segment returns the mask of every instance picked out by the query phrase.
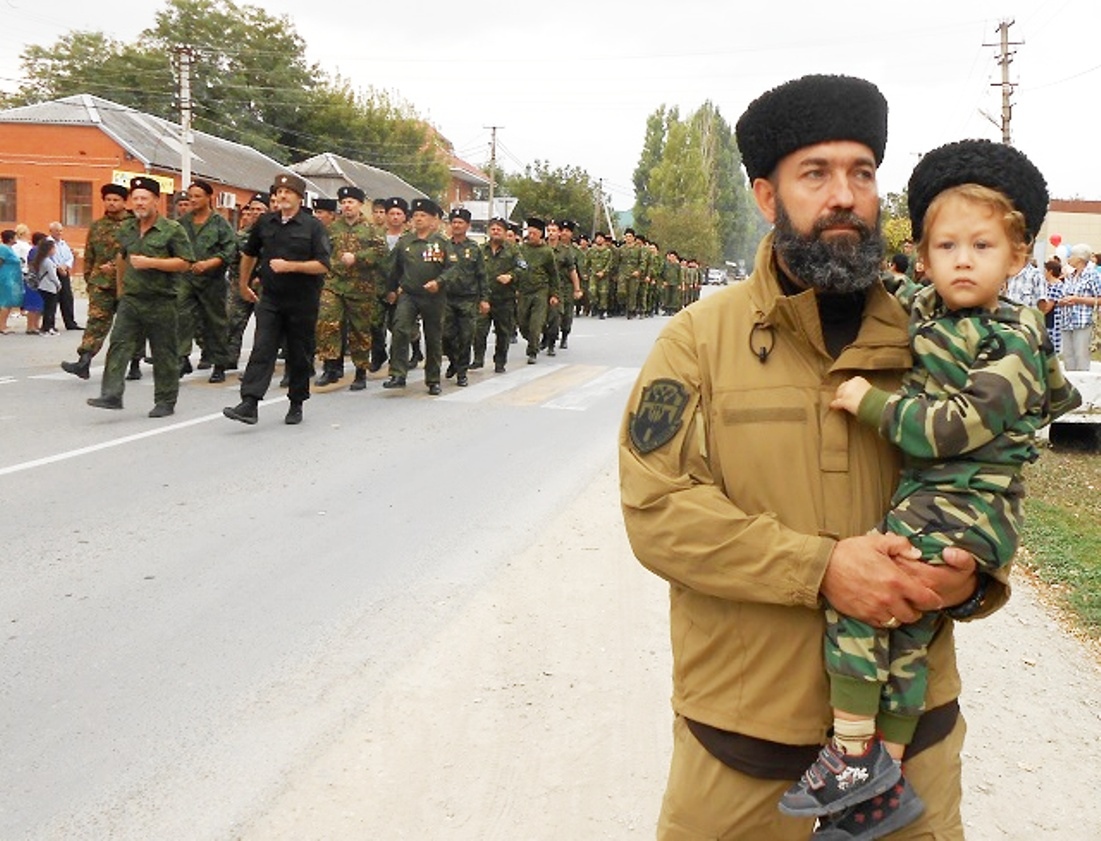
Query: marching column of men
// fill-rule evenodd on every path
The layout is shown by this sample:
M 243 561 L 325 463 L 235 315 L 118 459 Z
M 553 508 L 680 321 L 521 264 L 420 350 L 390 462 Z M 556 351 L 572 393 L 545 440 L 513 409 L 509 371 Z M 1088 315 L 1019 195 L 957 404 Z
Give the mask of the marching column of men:
M 501 218 L 490 219 L 482 246 L 469 237 L 471 214 L 465 207 L 452 210 L 442 234 L 443 210 L 432 200 L 375 199 L 368 214 L 366 194 L 356 186 L 341 187 L 336 200 L 314 199 L 313 208 L 305 207 L 305 182 L 296 175 L 280 174 L 268 194 L 257 194 L 242 208 L 237 232 L 212 206 L 213 186 L 199 178 L 174 198 L 180 221 L 159 215 L 160 183 L 147 177 L 101 188 L 104 215 L 91 225 L 83 257 L 90 311 L 76 362 L 62 362 L 63 370 L 88 380 L 92 360 L 111 334 L 101 396 L 87 401 L 97 408 L 122 409 L 123 380 L 141 378 L 138 362 L 148 340 L 155 378 L 153 418 L 173 414 L 181 378 L 189 373 L 193 340 L 202 350 L 199 368 L 213 367 L 209 382 L 225 382 L 225 372 L 239 367 L 243 335 L 250 317 L 257 317 L 253 348 L 241 380 L 241 403 L 223 410 L 227 418 L 254 425 L 279 355 L 284 355 L 289 404 L 286 424 L 301 423 L 317 356 L 323 365 L 315 384 L 323 388 L 343 379 L 346 354 L 356 371 L 349 390 L 365 390 L 368 375 L 390 362 L 384 390 L 404 389 L 409 371 L 423 359 L 428 394 L 441 394 L 442 356 L 448 359 L 446 377 L 462 388 L 469 384 L 469 371 L 484 367 L 490 328 L 494 331 L 493 372 L 505 374 L 511 344 L 523 336 L 528 365 L 567 348 L 575 315 L 639 317 L 674 313 L 699 297 L 699 265 L 627 231 L 620 245 L 602 231 L 574 242 L 575 222 L 528 217 L 525 227 Z

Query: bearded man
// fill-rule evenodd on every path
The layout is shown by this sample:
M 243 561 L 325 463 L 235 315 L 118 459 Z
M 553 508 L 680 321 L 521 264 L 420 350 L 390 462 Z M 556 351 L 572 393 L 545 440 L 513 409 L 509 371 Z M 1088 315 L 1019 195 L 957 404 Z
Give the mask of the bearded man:
M 940 567 L 921 563 L 906 539 L 869 532 L 887 510 L 899 476 L 899 453 L 872 429 L 829 407 L 839 383 L 856 373 L 890 391 L 910 367 L 906 313 L 877 278 L 881 254 L 876 173 L 886 147 L 887 103 L 874 84 L 850 77 L 810 76 L 781 85 L 752 102 L 737 124 L 737 138 L 758 208 L 775 229 L 760 243 L 752 276 L 683 310 L 665 327 L 640 374 L 621 428 L 619 445 L 622 506 L 632 548 L 642 564 L 669 582 L 673 654 L 674 749 L 657 835 L 662 839 L 809 839 L 814 819 L 783 816 L 776 806 L 785 791 L 817 757 L 833 719 L 823 660 L 824 602 L 877 627 L 915 620 L 922 612 L 974 602 L 978 581 L 972 556 L 949 548 Z M 926 803 L 924 815 L 891 838 L 962 838 L 960 756 L 964 733 L 950 619 L 946 619 L 929 648 L 930 680 L 922 723 L 905 760 L 909 779 Z M 859 839 L 872 807 L 884 810 L 887 824 L 900 801 L 892 795 L 823 819 L 822 838 Z M 982 616 L 1006 600 L 1006 589 L 998 585 L 972 612 Z

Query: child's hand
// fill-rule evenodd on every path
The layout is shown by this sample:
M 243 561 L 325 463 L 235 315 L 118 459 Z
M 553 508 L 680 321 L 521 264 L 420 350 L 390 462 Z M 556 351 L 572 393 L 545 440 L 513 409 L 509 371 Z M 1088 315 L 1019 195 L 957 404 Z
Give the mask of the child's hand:
M 831 408 L 847 411 L 855 415 L 863 398 L 871 388 L 870 383 L 862 377 L 857 376 L 845 381 L 838 387 L 835 397 L 831 402 Z

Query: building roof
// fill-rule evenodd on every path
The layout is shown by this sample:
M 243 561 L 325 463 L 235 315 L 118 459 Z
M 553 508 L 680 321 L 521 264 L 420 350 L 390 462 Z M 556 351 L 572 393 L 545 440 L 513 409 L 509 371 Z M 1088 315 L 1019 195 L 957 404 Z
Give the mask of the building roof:
M 179 173 L 182 167 L 182 130 L 180 125 L 89 94 L 78 94 L 52 101 L 0 111 L 0 123 L 89 126 L 98 128 L 114 140 L 146 168 Z M 191 134 L 191 170 L 193 176 L 228 185 L 259 191 L 267 191 L 277 174 L 289 172 L 288 168 L 253 148 L 192 129 Z M 308 189 L 318 193 L 314 185 L 307 185 Z
M 490 182 L 489 176 L 479 168 L 451 154 L 449 164 L 449 168 L 453 178 L 476 186 L 489 186 Z
M 398 196 L 410 201 L 416 198 L 427 198 L 427 195 L 393 174 L 365 163 L 354 161 L 332 153 L 323 153 L 290 166 L 294 171 L 316 184 L 322 194 L 328 197 L 335 197 L 340 186 L 353 185 L 362 189 L 370 199 Z

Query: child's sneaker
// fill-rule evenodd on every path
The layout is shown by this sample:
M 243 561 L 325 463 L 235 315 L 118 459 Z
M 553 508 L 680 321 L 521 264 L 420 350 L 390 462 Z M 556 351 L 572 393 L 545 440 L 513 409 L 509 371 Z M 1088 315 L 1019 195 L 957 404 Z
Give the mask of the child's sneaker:
M 822 822 L 811 841 L 870 841 L 881 838 L 908 825 L 917 819 L 924 810 L 924 804 L 905 779 L 901 778 L 889 791 L 858 804 L 846 811 Z
M 867 751 L 862 755 L 843 754 L 830 741 L 823 747 L 817 760 L 804 774 L 801 780 L 788 789 L 778 805 L 782 813 L 798 817 L 822 816 L 840 812 L 851 806 L 884 793 L 900 779 L 901 767 L 894 762 L 880 741 L 876 739 L 870 742 Z

